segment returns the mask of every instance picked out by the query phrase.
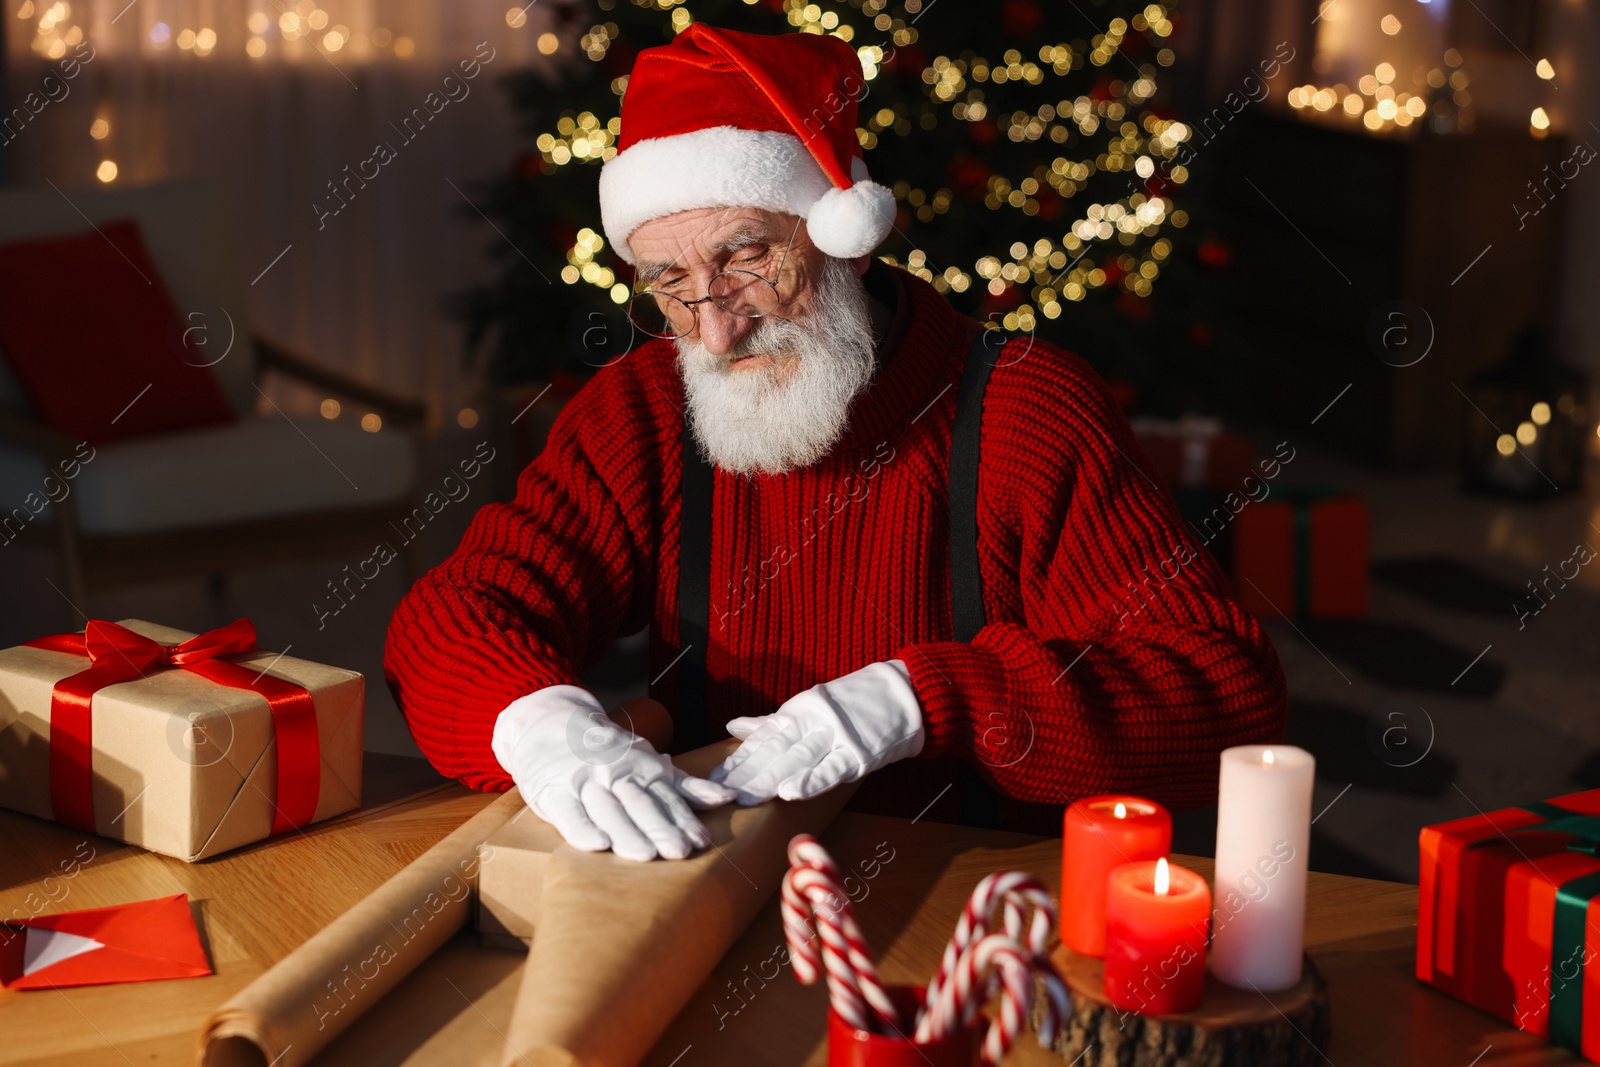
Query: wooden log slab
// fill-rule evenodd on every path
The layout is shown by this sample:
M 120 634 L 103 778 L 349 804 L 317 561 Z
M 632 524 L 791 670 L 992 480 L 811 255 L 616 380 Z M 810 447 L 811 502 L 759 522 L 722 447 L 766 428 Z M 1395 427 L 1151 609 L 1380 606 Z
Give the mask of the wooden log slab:
M 1080 1067 L 1306 1067 L 1323 1064 L 1330 1031 L 1327 984 L 1307 955 L 1300 983 L 1287 991 L 1266 993 L 1226 986 L 1207 973 L 1204 1000 L 1194 1012 L 1165 1016 L 1147 1016 L 1119 1010 L 1111 1005 L 1103 989 L 1103 960 L 1079 955 L 1060 945 L 1051 957 L 1070 990 L 1073 1013 L 1052 1050 L 1065 1062 Z M 1031 1022 L 1036 1032 L 1043 1010 L 1042 988 L 1035 997 Z

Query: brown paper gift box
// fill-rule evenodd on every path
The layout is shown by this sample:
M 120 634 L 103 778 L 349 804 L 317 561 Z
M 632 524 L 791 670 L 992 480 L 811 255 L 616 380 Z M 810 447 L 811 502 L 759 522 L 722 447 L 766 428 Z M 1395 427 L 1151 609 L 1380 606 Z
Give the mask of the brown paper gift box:
M 136 680 L 107 686 L 92 696 L 92 796 L 96 833 L 193 862 L 269 837 L 273 822 L 277 767 L 273 719 L 268 703 L 254 692 L 222 685 L 181 669 L 161 669 Z M 85 657 L 24 646 L 0 650 L 0 806 L 49 820 L 53 815 L 49 775 L 50 706 L 54 683 L 87 667 Z M 364 679 L 361 674 L 267 651 L 229 658 L 307 689 L 316 712 L 321 772 L 315 822 L 359 807 L 364 726 Z M 138 620 L 123 620 L 121 626 L 170 646 L 194 636 L 188 632 Z

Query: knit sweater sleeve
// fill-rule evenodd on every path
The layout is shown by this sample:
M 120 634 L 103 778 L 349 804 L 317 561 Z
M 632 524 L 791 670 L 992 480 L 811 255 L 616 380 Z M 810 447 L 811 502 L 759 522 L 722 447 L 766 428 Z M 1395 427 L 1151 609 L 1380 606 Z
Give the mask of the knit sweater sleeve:
M 1216 562 L 1182 521 L 1099 378 L 1079 359 L 1035 342 L 995 370 L 985 404 L 979 496 L 979 551 L 987 624 L 970 643 L 920 643 L 899 650 L 925 714 L 928 754 L 960 754 L 1006 794 L 1025 801 L 1060 804 L 1083 795 L 1125 789 L 1181 809 L 1215 802 L 1220 750 L 1231 745 L 1280 739 L 1286 722 L 1286 685 L 1275 653 L 1258 622 L 1238 606 Z
M 439 772 L 480 790 L 509 789 L 511 782 L 489 747 L 496 717 L 512 701 L 548 685 L 579 684 L 579 673 L 601 655 L 614 637 L 646 626 L 654 588 L 655 496 L 662 471 L 652 438 L 658 428 L 643 388 L 620 364 L 601 372 L 565 406 L 539 456 L 521 473 L 513 501 L 487 504 L 476 514 L 457 550 L 417 582 L 398 605 L 388 628 L 384 673 L 419 748 Z

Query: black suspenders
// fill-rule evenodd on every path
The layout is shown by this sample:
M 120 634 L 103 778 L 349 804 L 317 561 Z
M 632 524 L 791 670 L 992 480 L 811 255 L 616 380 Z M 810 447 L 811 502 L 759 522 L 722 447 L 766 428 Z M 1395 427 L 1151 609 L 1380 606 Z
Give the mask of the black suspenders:
M 984 329 L 974 337 L 968 352 L 958 388 L 948 470 L 950 590 L 954 641 L 965 643 L 974 639 L 985 623 L 977 544 L 977 495 L 983 401 L 990 372 L 1009 338 L 1001 332 Z
M 713 471 L 693 439 L 686 412 L 681 444 L 683 470 L 681 500 L 678 600 L 679 668 L 679 706 L 674 747 L 683 750 L 702 746 L 710 741 L 705 698 L 710 589 Z M 978 562 L 976 503 L 983 399 L 989 375 L 1009 336 L 986 328 L 978 332 L 969 348 L 958 387 L 949 466 L 949 554 L 951 605 L 955 641 L 970 642 L 985 623 L 981 579 Z M 964 797 L 973 794 L 977 788 L 964 781 Z M 987 785 L 973 773 L 969 778 L 987 791 Z M 968 813 L 981 820 L 981 811 Z
M 683 752 L 710 743 L 705 701 L 706 653 L 709 634 L 710 567 L 714 484 L 713 467 L 706 461 L 692 435 L 688 411 L 681 436 L 682 470 L 678 599 L 678 634 L 680 650 L 679 709 L 675 724 L 674 747 Z

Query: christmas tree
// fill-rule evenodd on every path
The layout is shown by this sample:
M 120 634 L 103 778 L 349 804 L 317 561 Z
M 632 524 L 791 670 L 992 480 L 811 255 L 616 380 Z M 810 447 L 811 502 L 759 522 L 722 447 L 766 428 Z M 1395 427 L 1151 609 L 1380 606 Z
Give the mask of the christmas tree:
M 557 8 L 554 28 L 539 39 L 556 72 L 520 71 L 505 82 L 529 147 L 508 173 L 482 191 L 477 204 L 501 232 L 488 247 L 505 269 L 493 283 L 462 294 L 455 309 L 466 325 L 469 353 L 493 338 L 486 369 L 492 382 L 507 383 L 564 374 L 586 375 L 639 342 L 624 317 L 632 275 L 602 238 L 596 186 L 600 164 L 614 155 L 621 98 L 637 51 L 664 43 L 694 20 L 743 31 L 832 33 L 857 48 L 866 79 L 856 130 L 873 179 L 893 188 L 899 207 L 896 229 L 876 253 L 933 284 L 967 315 L 1073 348 L 1107 373 L 1149 386 L 1174 376 L 1156 371 L 1205 341 L 1205 327 L 1195 322 L 1194 251 L 1215 260 L 1217 248 L 1191 250 L 1184 198 L 1189 130 L 1163 105 L 1163 83 L 1175 58 L 1169 43 L 1177 14 L 1165 4 L 948 0 L 843 0 L 596 0 Z

